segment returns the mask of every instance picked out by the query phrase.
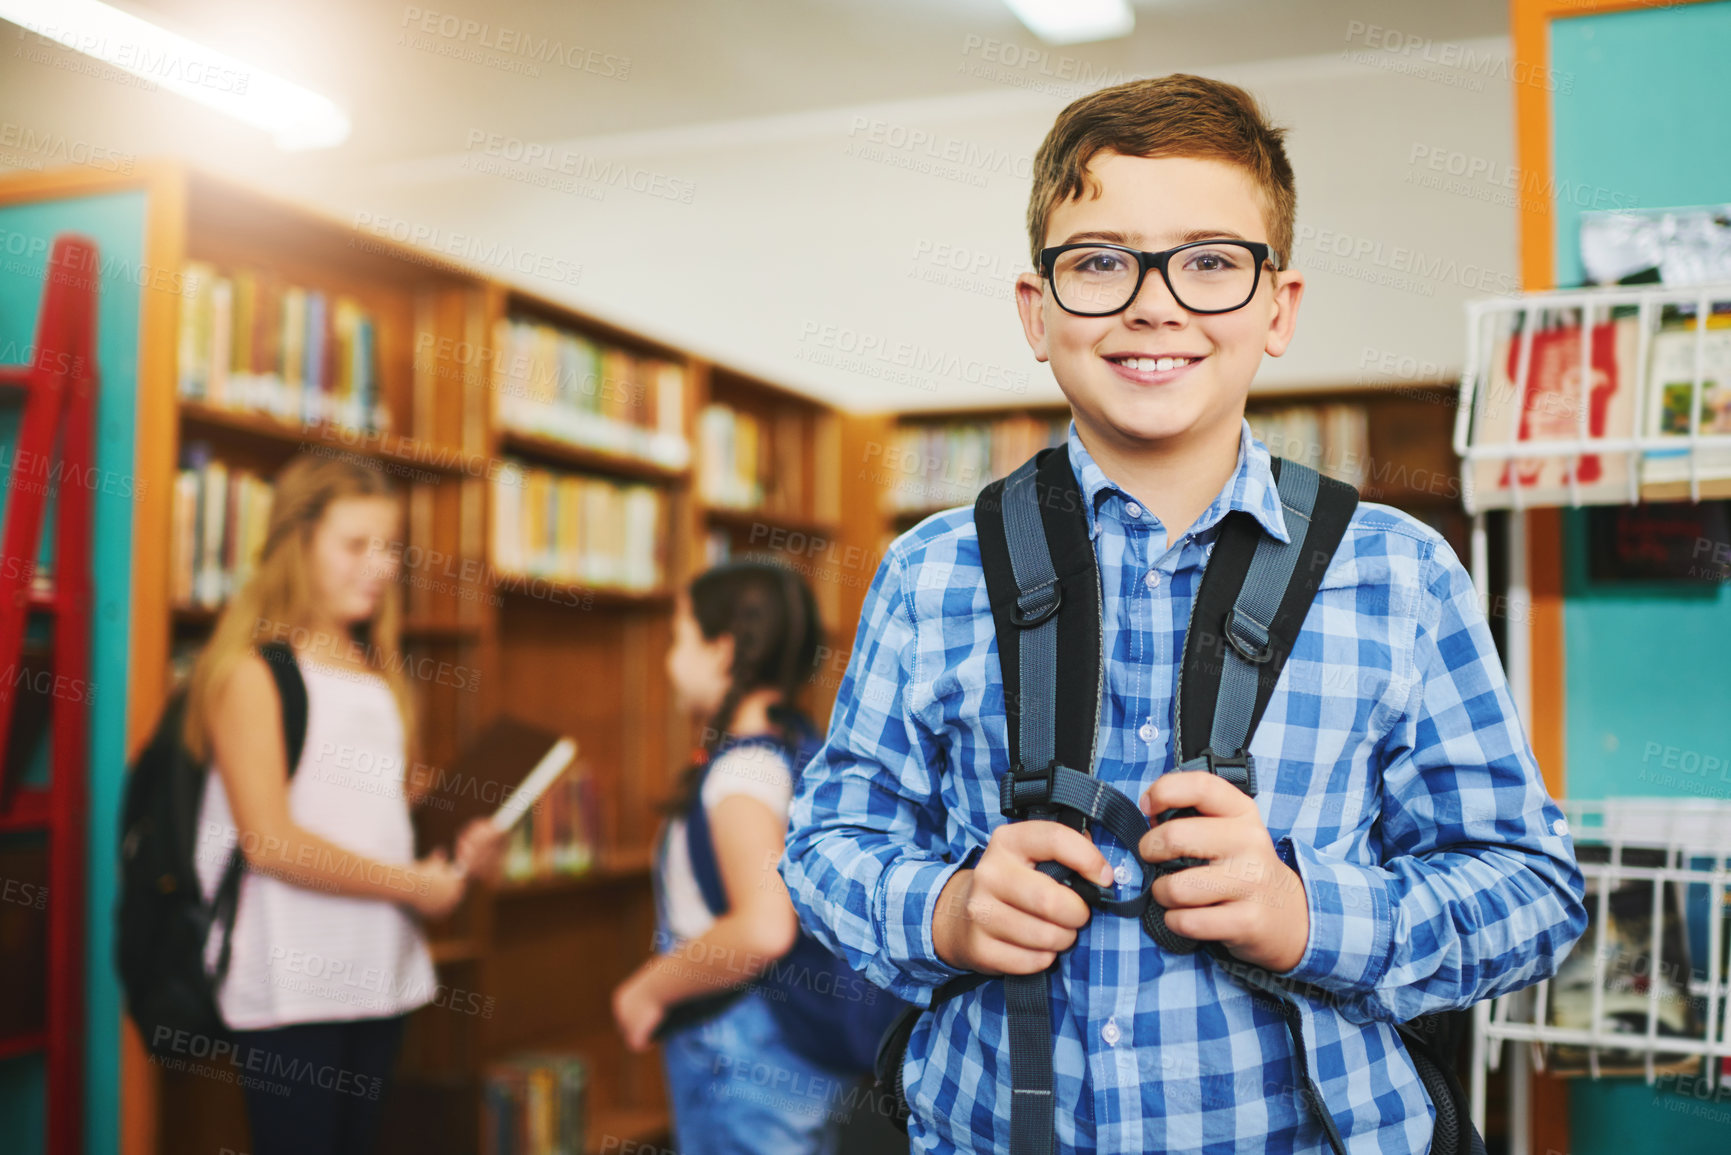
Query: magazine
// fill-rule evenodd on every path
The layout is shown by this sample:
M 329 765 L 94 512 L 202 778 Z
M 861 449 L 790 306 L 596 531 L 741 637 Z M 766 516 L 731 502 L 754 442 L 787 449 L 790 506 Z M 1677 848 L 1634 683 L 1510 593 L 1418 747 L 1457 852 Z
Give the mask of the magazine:
M 1701 1038 L 1703 1003 L 1688 991 L 1692 972 L 1681 885 L 1662 883 L 1662 911 L 1655 912 L 1655 885 L 1650 878 L 1613 879 L 1607 899 L 1608 922 L 1601 939 L 1597 933 L 1599 894 L 1605 880 L 1591 875 L 1586 878 L 1585 902 L 1589 921 L 1585 934 L 1549 983 L 1548 1022 L 1553 1026 L 1591 1030 L 1595 973 L 1594 943 L 1602 942 L 1604 988 L 1600 1025 L 1601 1032 L 1645 1037 L 1651 1009 L 1659 1038 Z M 1643 1051 L 1609 1047 L 1598 1049 L 1599 1075 L 1645 1075 L 1646 1065 Z M 1592 1074 L 1588 1047 L 1558 1044 L 1551 1046 L 1547 1068 L 1562 1077 Z M 1700 1058 L 1686 1053 L 1657 1051 L 1653 1057 L 1657 1073 L 1689 1073 L 1700 1067 Z M 1663 866 L 1665 851 L 1623 849 L 1620 861 L 1629 866 Z M 1606 861 L 1605 847 L 1580 847 L 1581 861 Z M 1660 917 L 1659 958 L 1653 958 L 1653 918 Z M 1656 1002 L 1651 995 L 1655 983 L 1660 987 Z
M 1645 423 L 1647 436 L 1679 438 L 1677 447 L 1649 448 L 1643 454 L 1643 482 L 1687 481 L 1690 475 L 1690 454 L 1685 439 L 1689 431 L 1691 396 L 1696 373 L 1696 353 L 1699 340 L 1702 382 L 1699 405 L 1699 434 L 1731 434 L 1731 328 L 1710 325 L 1699 337 L 1693 325 L 1661 329 L 1652 339 Z M 1696 452 L 1698 476 L 1702 479 L 1731 478 L 1731 447 L 1701 448 Z
M 1593 324 L 1590 336 L 1590 376 L 1582 390 L 1580 322 L 1536 328 L 1531 337 L 1526 390 L 1517 409 L 1516 389 L 1523 343 L 1519 330 L 1502 333 L 1491 345 L 1490 361 L 1473 402 L 1473 444 L 1482 446 L 1579 439 L 1584 403 L 1587 436 L 1595 438 L 1632 438 L 1635 426 L 1633 397 L 1639 320 L 1631 314 Z M 1582 504 L 1614 504 L 1628 501 L 1632 452 L 1475 459 L 1464 480 L 1474 508 L 1505 508 L 1514 505 L 1517 490 L 1524 506 L 1568 504 L 1572 476 Z

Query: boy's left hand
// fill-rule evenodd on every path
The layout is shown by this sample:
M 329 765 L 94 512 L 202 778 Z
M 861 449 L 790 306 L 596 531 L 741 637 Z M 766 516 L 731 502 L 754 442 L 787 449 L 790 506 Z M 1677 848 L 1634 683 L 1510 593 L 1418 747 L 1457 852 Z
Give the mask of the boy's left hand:
M 1168 928 L 1190 939 L 1221 942 L 1234 956 L 1277 973 L 1293 969 L 1303 957 L 1309 938 L 1308 908 L 1301 878 L 1280 860 L 1253 798 L 1207 770 L 1164 773 L 1141 795 L 1140 808 L 1151 818 L 1169 809 L 1195 807 L 1199 816 L 1175 818 L 1155 826 L 1138 844 L 1139 855 L 1151 864 L 1186 857 L 1210 859 L 1209 863 L 1174 872 L 1153 882 L 1153 896 L 1165 909 Z

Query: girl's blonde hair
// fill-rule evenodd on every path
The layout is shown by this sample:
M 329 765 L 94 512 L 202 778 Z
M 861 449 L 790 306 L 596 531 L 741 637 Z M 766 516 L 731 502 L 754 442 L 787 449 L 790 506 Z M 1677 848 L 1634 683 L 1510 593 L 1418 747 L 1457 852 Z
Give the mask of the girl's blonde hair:
M 184 743 L 200 763 L 210 758 L 209 727 L 212 697 L 244 655 L 270 640 L 291 641 L 311 630 L 310 548 L 314 531 L 332 502 L 345 498 L 396 498 L 396 489 L 373 462 L 347 454 L 302 453 L 287 462 L 276 478 L 266 537 L 249 578 L 219 613 L 210 639 L 195 664 L 189 680 Z M 325 645 L 357 645 L 389 685 L 402 719 L 408 765 L 414 765 L 416 745 L 415 715 L 406 668 L 400 653 L 402 586 L 389 582 L 371 619 L 353 626 L 350 637 L 324 640 Z

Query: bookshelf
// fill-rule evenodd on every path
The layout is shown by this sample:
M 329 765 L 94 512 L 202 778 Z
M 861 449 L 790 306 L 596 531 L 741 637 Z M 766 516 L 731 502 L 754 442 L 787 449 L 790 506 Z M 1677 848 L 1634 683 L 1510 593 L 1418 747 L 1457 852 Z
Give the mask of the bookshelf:
M 196 510 L 176 488 L 190 455 L 266 481 L 296 452 L 350 453 L 379 463 L 399 485 L 405 516 L 403 648 L 412 661 L 466 676 L 417 679 L 420 758 L 429 768 L 453 767 L 469 744 L 504 714 L 576 738 L 596 785 L 598 845 L 588 871 L 479 887 L 447 921 L 428 930 L 443 997 L 411 1016 L 383 1136 L 385 1151 L 472 1152 L 481 1145 L 481 1078 L 488 1064 L 520 1050 L 577 1049 L 591 1064 L 589 1147 L 667 1140 L 668 1118 L 658 1053 L 626 1054 L 611 1021 L 610 992 L 647 954 L 652 940 L 651 844 L 663 799 L 697 735 L 677 714 L 663 670 L 676 591 L 704 566 L 712 539 L 735 555 L 763 549 L 801 567 L 821 600 L 830 643 L 845 647 L 875 560 L 854 544 L 854 587 L 824 570 L 828 557 L 876 530 L 872 518 L 845 517 L 840 462 L 853 420 L 810 400 L 463 267 L 178 162 L 144 162 L 124 176 L 66 169 L 0 179 L 0 207 L 122 192 L 142 195 L 145 262 L 138 355 L 135 536 L 127 681 L 129 755 L 143 744 L 177 675 L 209 633 L 237 554 L 218 555 L 211 598 L 186 597 Z M 122 1148 L 130 1155 L 246 1148 L 245 1104 L 234 1086 L 153 1068 L 128 1023 L 120 1028 Z M 764 491 L 725 504 L 699 488 L 699 413 L 715 402 L 762 428 Z M 210 390 L 209 288 L 226 279 L 230 330 L 242 279 L 253 304 L 251 379 Z M 304 321 L 315 293 L 367 327 L 346 368 L 318 377 Z M 448 799 L 415 810 L 423 852 L 493 805 L 457 788 Z M 505 507 L 499 490 L 529 474 L 552 480 L 549 521 L 527 521 L 520 488 Z M 652 519 L 626 540 L 595 533 L 618 523 L 624 494 Z M 805 702 L 822 724 L 839 672 Z M 244 517 L 211 531 L 246 546 Z M 501 509 L 516 517 L 516 533 L 501 557 Z
M 864 568 L 867 555 L 861 544 L 872 539 L 875 505 L 848 502 L 844 519 L 843 438 L 849 419 L 819 403 L 764 380 L 709 362 L 700 362 L 696 376 L 696 467 L 690 537 L 702 550 L 694 565 L 699 570 L 723 560 L 757 557 L 778 560 L 801 575 L 813 591 L 824 627 L 818 672 L 800 704 L 821 727 L 829 715 L 863 595 L 875 567 Z
M 1391 389 L 1356 387 L 1252 393 L 1245 412 L 1254 434 L 1275 452 L 1356 484 L 1363 500 L 1393 505 L 1438 529 L 1465 558 L 1471 525 L 1460 504 L 1459 460 L 1450 443 L 1456 404 L 1453 382 Z M 972 503 L 979 489 L 1046 445 L 1062 444 L 1071 415 L 1067 405 L 1044 405 L 1027 409 L 940 411 L 904 415 L 884 422 L 879 441 L 862 444 L 849 457 L 875 486 L 884 527 L 878 549 L 934 511 Z

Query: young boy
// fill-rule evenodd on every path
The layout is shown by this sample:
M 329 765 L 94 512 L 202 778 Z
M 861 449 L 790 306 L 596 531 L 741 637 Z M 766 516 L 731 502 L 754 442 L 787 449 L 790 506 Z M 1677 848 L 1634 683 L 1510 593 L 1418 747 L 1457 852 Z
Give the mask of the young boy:
M 1174 687 L 1191 605 L 1223 516 L 1242 509 L 1282 542 L 1288 538 L 1266 451 L 1242 417 L 1260 357 L 1281 355 L 1293 338 L 1304 278 L 1290 267 L 1296 193 L 1281 136 L 1240 88 L 1180 74 L 1105 88 L 1066 107 L 1038 152 L 1028 218 L 1036 269 L 1016 281 L 1017 307 L 1036 358 L 1048 362 L 1074 413 L 1066 441 L 1099 563 L 1106 668 L 1094 773 L 1154 813 L 1193 806 L 1198 815 L 1161 823 L 1130 848 L 1049 821 L 1008 821 L 999 811 L 999 778 L 1009 768 L 1003 683 L 971 507 L 936 513 L 895 540 L 871 583 L 825 745 L 800 777 L 781 869 L 803 921 L 878 985 L 921 1005 L 958 974 L 1034 974 L 1050 966 L 1057 1151 L 1327 1151 L 1323 1128 L 1296 1086 L 1294 1045 L 1270 999 L 1258 997 L 1206 951 L 1178 955 L 1158 948 L 1138 920 L 1101 914 L 1034 865 L 1053 859 L 1126 895 L 1142 864 L 1189 856 L 1210 861 L 1160 878 L 1153 887 L 1173 932 L 1211 944 L 1301 996 L 1309 1072 L 1350 1153 L 1426 1152 L 1433 1132 L 1432 1105 L 1391 1023 L 1470 1004 L 1546 978 L 1585 928 L 1582 883 L 1564 821 L 1543 787 L 1468 575 L 1438 533 L 1388 506 L 1359 503 L 1251 743 L 1259 782 L 1254 799 L 1206 771 L 1173 770 Z M 903 1063 L 913 1151 L 1009 1152 L 1011 1079 L 1003 981 L 980 984 L 920 1015 Z M 1163 271 L 1136 251 L 1169 251 Z

